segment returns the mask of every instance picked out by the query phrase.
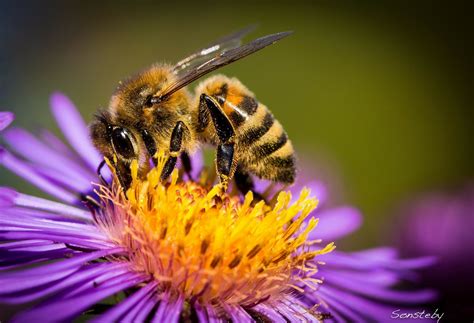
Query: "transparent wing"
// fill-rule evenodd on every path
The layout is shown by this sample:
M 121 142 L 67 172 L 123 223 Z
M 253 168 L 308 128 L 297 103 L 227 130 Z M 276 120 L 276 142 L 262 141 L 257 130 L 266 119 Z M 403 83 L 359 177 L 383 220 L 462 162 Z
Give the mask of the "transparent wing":
M 207 61 L 211 58 L 216 55 L 216 53 L 228 50 L 239 47 L 242 43 L 242 39 L 248 34 L 253 31 L 256 27 L 254 24 L 242 29 L 231 34 L 225 36 L 215 41 L 205 48 L 198 51 L 183 59 L 176 64 L 173 71 L 177 74 L 182 74 L 202 64 Z
M 186 69 L 183 73 L 178 73 L 178 77 L 176 81 L 172 83 L 161 91 L 158 96 L 153 98 L 153 102 L 159 102 L 165 99 L 178 90 L 197 79 L 215 70 L 238 60 L 266 47 L 291 34 L 293 32 L 290 31 L 286 32 L 282 32 L 265 36 L 257 39 L 245 45 L 227 50 L 219 51 L 212 55 L 210 59 L 199 65 L 190 69 Z

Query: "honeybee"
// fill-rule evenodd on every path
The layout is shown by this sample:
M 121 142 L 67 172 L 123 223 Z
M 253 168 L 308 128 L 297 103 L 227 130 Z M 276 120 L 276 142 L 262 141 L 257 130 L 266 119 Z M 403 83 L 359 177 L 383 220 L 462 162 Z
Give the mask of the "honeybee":
M 253 53 L 291 34 L 291 32 L 282 32 L 262 37 L 242 46 L 241 39 L 252 29 L 248 28 L 225 37 L 220 40 L 180 61 L 176 65 L 156 64 L 120 83 L 110 101 L 108 108 L 98 112 L 90 126 L 91 137 L 95 145 L 102 154 L 110 160 L 116 155 L 114 166 L 123 189 L 127 189 L 131 183 L 130 164 L 133 160 L 138 160 L 139 168 L 139 176 L 145 176 L 150 167 L 150 161 L 158 150 L 163 150 L 167 158 L 161 174 L 162 181 L 168 178 L 180 157 L 186 172 L 190 172 L 189 154 L 193 153 L 200 144 L 210 144 L 217 148 L 215 162 L 217 175 L 226 189 L 229 180 L 234 179 L 238 189 L 244 193 L 253 189 L 252 174 L 263 179 L 289 184 L 295 181 L 295 159 L 293 147 L 285 131 L 266 106 L 257 101 L 254 95 L 239 80 L 221 75 L 212 76 L 201 82 L 192 95 L 186 86 L 204 75 Z

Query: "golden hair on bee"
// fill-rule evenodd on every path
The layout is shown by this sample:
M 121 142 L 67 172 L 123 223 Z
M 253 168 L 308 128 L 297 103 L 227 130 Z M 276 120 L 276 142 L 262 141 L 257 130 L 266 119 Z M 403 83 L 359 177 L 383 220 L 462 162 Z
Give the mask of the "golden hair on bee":
M 178 158 L 182 158 L 185 172 L 190 172 L 189 156 L 201 142 L 216 146 L 216 172 L 225 188 L 230 179 L 235 179 L 236 186 L 244 193 L 254 188 L 250 175 L 283 183 L 292 183 L 295 178 L 295 161 L 293 148 L 284 129 L 267 107 L 256 100 L 255 95 L 244 86 L 239 80 L 221 75 L 210 77 L 197 86 L 193 95 L 185 87 L 195 80 L 221 67 L 240 59 L 265 47 L 289 35 L 290 32 L 277 33 L 257 39 L 245 45 L 239 46 L 241 38 L 249 31 L 244 30 L 223 38 L 221 41 L 195 53 L 174 65 L 156 64 L 120 83 L 110 100 L 108 108 L 98 112 L 90 127 L 93 142 L 102 154 L 110 160 L 115 160 L 115 167 L 122 186 L 126 189 L 131 182 L 130 167 L 132 160 L 139 160 L 139 176 L 143 176 L 149 171 L 150 161 L 158 150 L 163 151 L 168 158 L 161 175 L 162 180 L 168 178 L 175 166 Z

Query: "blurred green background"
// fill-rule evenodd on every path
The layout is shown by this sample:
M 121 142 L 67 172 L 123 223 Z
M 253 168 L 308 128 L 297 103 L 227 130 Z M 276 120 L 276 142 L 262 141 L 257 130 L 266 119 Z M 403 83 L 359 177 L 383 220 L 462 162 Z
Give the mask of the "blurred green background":
M 32 130 L 45 127 L 57 130 L 48 107 L 49 94 L 55 90 L 61 90 L 71 97 L 88 122 L 97 107 L 104 107 L 119 80 L 157 61 L 174 62 L 219 37 L 253 23 L 260 26 L 250 38 L 285 30 L 294 30 L 295 34 L 276 45 L 219 71 L 237 77 L 257 95 L 258 99 L 268 105 L 285 127 L 301 156 L 319 169 L 318 177 L 332 179 L 336 203 L 353 203 L 365 213 L 365 222 L 361 231 L 344 241 L 344 247 L 349 249 L 387 243 L 391 228 L 390 211 L 415 192 L 462 183 L 474 176 L 472 83 L 472 11 L 461 2 L 405 1 L 372 1 L 296 3 L 262 2 L 258 4 L 235 1 L 231 3 L 181 2 L 154 3 L 136 2 L 2 2 L 0 8 L 0 107 L 16 112 L 17 124 Z M 15 186 L 29 192 L 38 191 L 1 168 L 1 185 Z

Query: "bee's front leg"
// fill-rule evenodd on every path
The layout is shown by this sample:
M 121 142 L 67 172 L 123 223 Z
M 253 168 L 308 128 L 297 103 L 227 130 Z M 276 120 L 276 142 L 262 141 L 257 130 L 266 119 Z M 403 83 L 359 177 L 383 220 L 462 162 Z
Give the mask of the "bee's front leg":
M 201 94 L 200 99 L 201 106 L 206 106 L 208 110 L 216 130 L 216 133 L 219 139 L 219 143 L 217 147 L 216 160 L 216 170 L 222 184 L 227 188 L 227 185 L 235 170 L 237 162 L 234 155 L 234 148 L 235 144 L 234 141 L 235 131 L 231 122 L 217 101 L 207 94 Z
M 108 183 L 103 176 L 101 170 L 102 172 L 102 169 L 106 164 L 105 158 L 104 160 L 102 160 L 97 168 L 96 173 L 100 180 L 103 185 L 108 185 Z
M 176 125 L 173 130 L 170 141 L 169 152 L 169 157 L 166 162 L 163 168 L 161 175 L 161 180 L 165 180 L 169 177 L 173 170 L 175 166 L 181 149 L 184 131 L 185 131 L 187 127 L 182 121 L 178 121 Z

